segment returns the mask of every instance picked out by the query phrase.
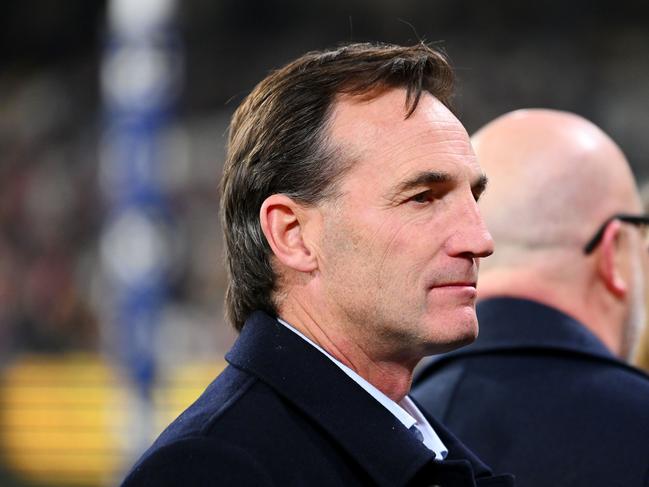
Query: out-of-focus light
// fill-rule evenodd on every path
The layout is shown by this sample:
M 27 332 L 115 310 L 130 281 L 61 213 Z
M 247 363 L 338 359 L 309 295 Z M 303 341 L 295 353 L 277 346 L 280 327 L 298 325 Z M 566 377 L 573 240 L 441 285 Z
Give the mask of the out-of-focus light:
M 3 413 L 0 417 L 0 427 L 2 431 L 3 467 L 8 467 L 26 483 L 21 485 L 64 486 L 91 486 L 118 485 L 124 474 L 124 469 L 130 467 L 135 460 L 132 456 L 142 454 L 142 436 L 146 436 L 147 447 L 168 423 L 197 398 L 216 373 L 226 365 L 219 362 L 173 363 L 166 380 L 157 384 L 153 394 L 154 405 L 147 407 L 126 388 L 117 369 L 98 355 L 69 353 L 39 356 L 23 354 L 3 367 Z M 141 417 L 150 418 L 149 426 Z
M 106 97 L 116 105 L 131 110 L 138 108 L 144 109 L 150 105 L 154 105 L 170 95 L 178 76 L 179 65 L 177 60 L 168 52 L 152 48 L 151 46 L 130 46 L 126 45 L 115 50 L 104 63 L 101 76 L 103 89 Z
M 133 285 L 154 277 L 155 273 L 168 268 L 170 257 L 165 233 L 161 225 L 156 223 L 142 213 L 135 210 L 129 210 L 118 217 L 110 226 L 105 233 L 101 243 L 101 255 L 104 267 L 112 277 L 126 285 Z
M 109 2 L 108 14 L 111 27 L 123 35 L 131 37 L 135 37 L 148 34 L 148 31 L 155 29 L 163 25 L 172 17 L 175 7 L 175 0 L 113 0 Z

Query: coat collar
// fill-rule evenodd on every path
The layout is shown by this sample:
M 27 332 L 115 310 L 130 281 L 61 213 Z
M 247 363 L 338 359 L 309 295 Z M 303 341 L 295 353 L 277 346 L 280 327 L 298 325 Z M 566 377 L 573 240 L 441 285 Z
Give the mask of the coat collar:
M 586 359 L 603 361 L 624 368 L 641 375 L 646 375 L 615 357 L 597 337 L 578 321 L 556 309 L 534 301 L 518 298 L 503 297 L 490 299 L 477 303 L 477 313 L 480 329 L 478 340 L 470 345 L 455 351 L 430 358 L 419 370 L 415 379 L 415 384 L 422 380 L 443 364 L 460 357 L 485 354 L 515 352 L 565 354 L 572 356 L 581 356 Z
M 325 429 L 374 479 L 378 485 L 387 486 L 404 485 L 434 459 L 434 454 L 413 437 L 394 416 L 378 403 L 325 356 L 294 333 L 263 312 L 254 312 L 247 321 L 239 338 L 226 357 L 231 364 L 254 375 L 267 384 Z M 459 442 L 434 420 L 428 418 L 449 449 L 449 459 L 470 462 L 474 472 L 479 477 L 489 476 L 491 472 Z
M 480 325 L 480 332 L 478 340 L 467 348 L 476 351 L 487 350 L 495 348 L 534 348 L 573 351 L 609 359 L 615 358 L 600 340 L 580 322 L 555 308 L 534 301 L 516 298 L 503 297 L 490 299 L 477 303 L 477 314 Z

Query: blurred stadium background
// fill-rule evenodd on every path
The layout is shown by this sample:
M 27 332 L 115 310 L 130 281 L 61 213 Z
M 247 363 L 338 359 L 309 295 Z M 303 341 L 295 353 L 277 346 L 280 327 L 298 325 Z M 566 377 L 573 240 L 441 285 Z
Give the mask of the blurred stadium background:
M 640 181 L 648 178 L 649 136 L 649 3 L 632 1 L 602 2 L 581 0 L 544 2 L 443 0 L 271 1 L 145 0 L 5 0 L 0 6 L 0 486 L 104 486 L 116 484 L 143 447 L 218 374 L 234 334 L 223 321 L 222 298 L 224 287 L 217 195 L 228 118 L 247 92 L 270 70 L 308 50 L 334 46 L 342 41 L 438 42 L 447 50 L 459 75 L 457 111 L 470 133 L 501 113 L 521 107 L 553 107 L 580 113 L 603 127 L 623 147 Z

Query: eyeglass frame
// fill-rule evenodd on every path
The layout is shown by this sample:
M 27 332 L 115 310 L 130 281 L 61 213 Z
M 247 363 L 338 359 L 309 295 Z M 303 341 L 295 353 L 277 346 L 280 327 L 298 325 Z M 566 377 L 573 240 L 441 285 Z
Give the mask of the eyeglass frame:
M 615 220 L 636 225 L 649 225 L 649 215 L 615 214 L 607 219 L 598 229 L 594 235 L 583 248 L 584 254 L 588 255 L 592 253 L 599 244 L 602 239 L 606 229 L 611 222 Z

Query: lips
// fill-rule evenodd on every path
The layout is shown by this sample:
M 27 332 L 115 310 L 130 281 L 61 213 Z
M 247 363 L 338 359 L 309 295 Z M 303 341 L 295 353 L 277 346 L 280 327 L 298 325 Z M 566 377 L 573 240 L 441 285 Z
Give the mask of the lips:
M 452 282 L 444 282 L 435 284 L 429 288 L 429 291 L 434 293 L 441 292 L 445 294 L 450 293 L 451 295 L 455 295 L 467 297 L 473 300 L 477 295 L 476 281 L 454 281 Z
M 466 282 L 456 282 L 446 283 L 436 284 L 432 286 L 433 288 L 444 287 L 471 287 L 476 288 L 477 283 L 472 281 L 468 281 Z
M 427 281 L 427 288 L 430 290 L 437 288 L 448 289 L 460 288 L 465 289 L 470 288 L 477 289 L 478 276 L 477 269 L 473 268 L 462 269 L 450 270 L 445 273 L 429 273 Z
M 431 283 L 428 287 L 432 289 L 435 288 L 444 288 L 446 287 L 451 288 L 455 287 L 462 288 L 469 287 L 476 288 L 477 284 L 477 280 L 473 279 L 454 279 L 452 280 L 448 280 L 435 282 Z

